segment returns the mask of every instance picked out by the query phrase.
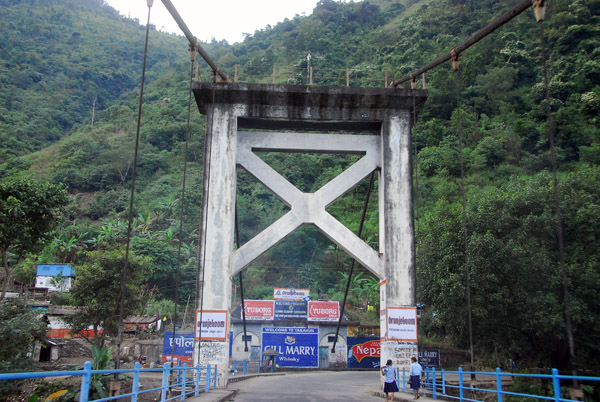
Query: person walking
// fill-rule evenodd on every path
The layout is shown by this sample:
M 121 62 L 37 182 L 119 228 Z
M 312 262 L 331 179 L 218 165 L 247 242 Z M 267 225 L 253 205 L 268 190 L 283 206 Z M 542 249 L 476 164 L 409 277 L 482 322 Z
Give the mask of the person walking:
M 409 371 L 410 380 L 410 384 L 414 395 L 413 400 L 419 399 L 420 379 L 422 372 L 422 366 L 418 363 L 416 358 L 412 356 L 411 360 L 410 373 Z
M 386 366 L 381 369 L 381 373 L 385 376 L 384 381 L 384 391 L 386 396 L 385 401 L 388 402 L 393 402 L 394 398 L 394 393 L 399 391 L 396 381 L 397 375 L 397 369 L 392 364 L 392 359 L 386 361 Z M 389 393 L 391 393 L 391 399 L 389 399 Z

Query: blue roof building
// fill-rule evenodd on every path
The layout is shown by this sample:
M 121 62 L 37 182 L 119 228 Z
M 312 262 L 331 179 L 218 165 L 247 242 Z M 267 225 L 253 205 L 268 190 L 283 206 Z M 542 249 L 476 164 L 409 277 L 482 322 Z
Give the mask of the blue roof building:
M 47 288 L 51 291 L 57 291 L 68 292 L 72 283 L 72 278 L 76 277 L 73 267 L 63 264 L 38 264 L 37 267 L 36 283 L 35 288 Z

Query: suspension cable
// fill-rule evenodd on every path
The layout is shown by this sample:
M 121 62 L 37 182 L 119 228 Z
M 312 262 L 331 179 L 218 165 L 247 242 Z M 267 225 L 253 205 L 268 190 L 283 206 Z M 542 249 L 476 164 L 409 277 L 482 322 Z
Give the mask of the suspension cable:
M 141 82 L 139 102 L 136 132 L 136 138 L 132 174 L 132 181 L 130 197 L 130 202 L 128 216 L 128 224 L 126 245 L 125 260 L 121 276 L 120 292 L 118 297 L 119 311 L 119 321 L 117 343 L 117 350 L 115 362 L 115 369 L 118 370 L 120 365 L 120 349 L 123 336 L 124 316 L 124 302 L 126 286 L 126 279 L 128 275 L 129 265 L 129 256 L 132 230 L 136 175 L 139 146 L 144 87 L 149 36 L 151 8 L 153 4 L 153 0 L 147 0 L 148 10 L 148 15 L 146 29 L 144 53 L 143 61 Z M 115 380 L 119 375 L 115 372 Z
M 555 132 L 554 120 L 551 109 L 549 87 L 548 73 L 543 24 L 544 14 L 542 11 L 541 18 L 536 11 L 536 18 L 539 24 L 539 28 L 541 49 L 541 54 L 543 65 L 543 76 L 546 104 L 547 124 L 553 176 L 553 190 L 554 206 L 556 218 L 556 228 L 563 289 L 564 307 L 564 311 L 569 349 L 570 363 L 572 374 L 576 378 L 578 370 L 577 366 L 570 303 L 569 282 L 566 267 L 566 255 L 564 247 L 563 225 L 560 204 L 560 195 L 558 187 L 557 165 L 554 136 Z M 575 388 L 579 388 L 578 380 L 574 378 L 573 383 Z
M 452 63 L 454 72 L 456 87 L 457 111 L 457 126 L 459 138 L 460 165 L 461 167 L 461 192 L 462 214 L 462 223 L 465 261 L 466 281 L 466 292 L 467 300 L 468 320 L 470 355 L 470 362 L 471 380 L 475 379 L 474 353 L 473 346 L 472 323 L 471 287 L 470 282 L 470 265 L 468 247 L 468 234 L 466 210 L 466 193 L 464 175 L 464 165 L 463 142 L 460 93 L 459 70 L 459 56 L 452 49 Z
M 246 328 L 245 302 L 244 296 L 243 283 L 243 279 L 242 270 L 239 273 L 240 288 L 241 302 L 241 306 L 243 325 L 244 337 L 245 347 L 244 351 L 248 353 L 248 344 Z M 237 249 L 241 248 L 240 247 L 240 243 L 239 224 L 238 215 L 237 200 L 236 198 L 235 209 L 235 227 L 236 241 Z
M 531 6 L 533 0 L 522 0 L 522 1 L 493 21 L 488 25 L 461 44 L 454 48 L 456 54 L 459 54 L 485 37 L 520 14 Z M 452 58 L 452 53 L 450 52 L 439 57 L 433 61 L 417 70 L 399 79 L 392 82 L 390 86 L 395 87 L 407 81 L 411 80 L 411 76 L 417 76 L 436 67 Z
M 415 177 L 415 185 L 413 188 L 413 196 L 415 208 L 416 234 L 415 245 L 415 253 L 417 257 L 419 254 L 420 230 L 420 203 L 421 199 L 420 194 L 419 180 L 418 163 L 418 151 L 416 131 L 415 128 L 417 116 L 416 109 L 416 98 L 415 94 L 416 84 L 414 78 L 411 82 L 412 88 L 412 125 L 411 129 L 413 144 L 413 154 Z M 423 82 L 423 88 L 425 85 L 423 80 Z
M 350 271 L 348 277 L 346 288 L 342 304 L 340 311 L 340 316 L 336 328 L 336 334 L 333 343 L 332 349 L 332 353 L 335 353 L 335 347 L 336 345 L 340 327 L 342 321 L 345 308 L 346 301 L 349 290 L 355 264 L 355 260 L 353 257 Z M 376 171 L 373 171 L 371 176 L 367 193 L 365 200 L 358 232 L 358 237 L 361 238 L 364 225 L 365 218 L 370 196 L 373 187 L 375 175 Z
M 197 51 L 206 62 L 211 68 L 215 77 L 215 79 L 217 75 L 224 81 L 230 81 L 227 77 L 212 60 L 206 52 L 200 45 L 198 40 L 191 32 L 170 0 L 161 0 L 184 34 L 190 43 L 190 47 L 197 49 Z
M 171 361 L 173 364 L 175 353 L 176 321 L 177 321 L 177 308 L 179 301 L 179 291 L 181 268 L 180 270 L 181 255 L 181 251 L 183 240 L 183 223 L 185 212 L 185 199 L 186 181 L 188 157 L 188 145 L 191 132 L 191 116 L 192 90 L 194 74 L 194 64 L 196 56 L 196 49 L 190 46 L 190 80 L 188 101 L 187 122 L 184 151 L 184 165 L 182 182 L 181 201 L 179 228 L 177 261 L 176 272 L 175 295 L 175 303 L 172 338 L 172 357 Z

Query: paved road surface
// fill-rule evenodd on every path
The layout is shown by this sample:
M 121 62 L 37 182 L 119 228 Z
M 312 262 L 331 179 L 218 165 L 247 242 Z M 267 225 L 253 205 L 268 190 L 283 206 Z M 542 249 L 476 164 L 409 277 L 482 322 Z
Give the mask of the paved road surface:
M 260 377 L 228 385 L 230 389 L 238 389 L 238 394 L 229 401 L 239 402 L 272 401 L 299 402 L 344 401 L 377 401 L 381 402 L 381 398 L 369 395 L 370 390 L 379 388 L 380 376 L 378 372 L 343 372 L 287 373 L 283 376 Z

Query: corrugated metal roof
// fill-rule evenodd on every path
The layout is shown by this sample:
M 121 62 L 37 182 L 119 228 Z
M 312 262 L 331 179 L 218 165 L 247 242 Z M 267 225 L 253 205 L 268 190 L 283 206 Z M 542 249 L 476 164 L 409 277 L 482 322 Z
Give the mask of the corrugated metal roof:
M 124 323 L 127 324 L 133 324 L 140 325 L 151 324 L 157 321 L 159 319 L 155 316 L 137 316 L 133 317 L 129 317 L 125 319 L 124 318 Z
M 75 275 L 73 267 L 63 264 L 37 264 L 37 276 L 50 276 L 54 277 L 62 274 L 63 277 L 74 277 Z

